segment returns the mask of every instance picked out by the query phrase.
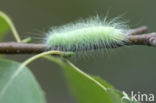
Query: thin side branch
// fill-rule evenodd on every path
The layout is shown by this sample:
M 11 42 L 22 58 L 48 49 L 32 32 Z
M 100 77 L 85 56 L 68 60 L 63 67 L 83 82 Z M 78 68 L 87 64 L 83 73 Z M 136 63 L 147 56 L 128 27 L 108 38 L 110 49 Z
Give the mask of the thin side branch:
M 130 35 L 137 35 L 142 34 L 146 32 L 147 32 L 148 29 L 147 26 L 143 26 L 132 30 L 127 34 Z
M 43 44 L 25 43 L 20 43 L 10 42 L 6 42 L 4 43 L 0 43 L 0 54 L 35 54 L 44 52 L 49 50 L 47 46 Z M 145 33 L 147 31 L 147 27 L 145 26 L 142 27 L 134 29 L 128 33 L 127 38 L 126 42 L 125 40 L 125 45 L 138 45 L 155 46 L 156 48 L 156 34 L 155 32 L 151 33 L 143 34 L 140 33 Z M 122 46 L 124 45 L 120 45 L 118 46 Z
M 33 53 L 31 54 L 36 53 L 40 53 L 46 51 L 48 47 L 46 45 L 42 44 L 36 44 L 28 43 L 30 44 L 22 43 L 10 42 L 6 42 L 4 43 L 0 43 L 0 53 L 3 54 L 29 54 Z

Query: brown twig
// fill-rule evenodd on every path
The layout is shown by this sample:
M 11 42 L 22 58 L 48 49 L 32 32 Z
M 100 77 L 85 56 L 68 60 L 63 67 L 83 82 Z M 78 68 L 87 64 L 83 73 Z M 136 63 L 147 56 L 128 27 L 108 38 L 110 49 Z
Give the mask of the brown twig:
M 20 43 L 10 42 L 6 42 L 4 43 L 0 43 L 0 53 L 3 54 L 30 54 L 34 53 L 35 54 L 40 53 L 46 51 L 48 51 L 49 50 L 47 46 L 43 44 L 25 43 Z M 124 40 L 126 46 L 127 45 L 140 45 L 155 46 L 156 48 L 156 34 L 155 32 L 153 33 L 142 34 L 142 35 L 139 33 L 143 33 L 147 31 L 147 27 L 144 26 L 139 28 L 134 29 L 130 32 L 129 32 L 127 36 L 127 40 L 125 42 Z M 124 45 L 120 45 L 118 46 L 122 46 Z
M 143 26 L 135 29 L 133 29 L 127 34 L 130 35 L 135 35 L 142 34 L 146 32 L 147 32 L 148 29 L 147 26 Z
M 48 47 L 46 45 L 42 44 L 35 44 L 29 43 L 31 44 L 22 43 L 10 42 L 6 42 L 4 43 L 0 43 L 0 53 L 3 54 L 27 54 L 36 53 L 40 53 L 46 51 Z
M 152 33 L 145 34 L 139 35 L 132 35 L 127 37 L 129 41 L 129 42 L 126 43 L 129 45 L 142 45 L 155 46 L 156 48 L 156 33 L 154 32 Z

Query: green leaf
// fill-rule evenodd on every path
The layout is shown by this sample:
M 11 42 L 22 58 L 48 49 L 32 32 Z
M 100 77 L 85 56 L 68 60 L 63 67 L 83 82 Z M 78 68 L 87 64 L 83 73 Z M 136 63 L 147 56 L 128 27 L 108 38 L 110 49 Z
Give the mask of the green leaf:
M 9 26 L 5 18 L 5 14 L 4 13 L 0 11 L 0 40 L 1 40 L 5 33 L 9 30 Z
M 20 73 L 17 73 L 18 72 L 17 68 L 21 65 L 18 63 L 13 61 L 5 60 L 0 60 L 0 103 L 45 103 L 45 99 L 42 91 L 33 75 L 29 69 L 25 67 Z M 16 75 L 16 79 L 15 77 L 14 79 L 15 76 Z M 16 74 L 18 74 L 17 76 Z
M 104 89 L 105 87 L 104 88 L 98 85 L 97 83 L 90 79 L 86 76 L 77 71 L 73 68 L 69 67 L 64 69 L 65 71 L 65 75 L 67 78 L 69 84 L 72 90 L 75 95 L 76 99 L 77 99 L 78 103 L 112 103 L 111 97 L 108 95 L 106 89 Z
M 78 102 L 79 103 L 139 103 L 135 101 L 133 101 L 123 99 L 122 101 L 122 97 L 124 96 L 120 91 L 116 89 L 105 81 L 98 77 L 89 75 L 85 73 L 78 68 L 74 66 L 74 65 L 69 62 L 67 62 L 68 66 L 64 66 L 65 74 L 65 75 L 67 78 L 69 84 L 72 89 L 73 93 L 74 93 L 76 98 Z M 105 88 L 107 89 L 102 89 Z
M 126 99 L 122 99 L 123 95 L 124 96 L 120 91 L 116 89 L 105 81 L 98 77 L 89 75 L 78 68 L 68 61 L 65 62 L 59 59 L 53 57 L 47 56 L 45 56 L 45 58 L 51 61 L 55 62 L 60 65 L 63 69 L 65 74 L 65 76 L 69 84 L 70 88 L 73 92 L 75 96 L 78 103 L 139 103 L 135 101 L 131 101 Z

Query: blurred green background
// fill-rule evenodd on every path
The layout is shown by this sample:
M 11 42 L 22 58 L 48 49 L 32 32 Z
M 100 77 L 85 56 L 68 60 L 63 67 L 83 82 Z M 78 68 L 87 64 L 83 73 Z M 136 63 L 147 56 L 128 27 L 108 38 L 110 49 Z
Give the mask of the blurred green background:
M 121 14 L 125 14 L 124 19 L 129 20 L 130 27 L 134 28 L 143 25 L 147 25 L 149 28 L 149 32 L 156 31 L 156 24 L 155 20 L 156 16 L 156 0 L 0 0 L 0 10 L 4 11 L 11 17 L 15 24 L 22 38 L 30 36 L 33 38 L 33 42 L 40 42 L 45 35 L 43 34 L 52 26 L 57 26 L 82 18 L 86 18 L 98 14 L 103 17 L 109 9 L 109 17 L 112 18 Z M 81 57 L 71 59 L 75 65 L 79 67 L 86 72 L 92 74 L 97 75 L 101 77 L 113 85 L 118 89 L 123 90 L 130 94 L 130 91 L 145 93 L 151 93 L 156 94 L 156 84 L 155 80 L 156 76 L 156 48 L 143 46 L 133 46 L 129 47 L 124 47 L 112 50 L 105 54 L 92 57 Z M 48 103 L 75 103 L 75 101 L 67 87 L 66 82 L 63 77 L 61 69 L 55 64 L 42 59 L 39 59 L 31 64 L 29 66 L 33 72 L 40 83 L 45 92 Z M 18 61 L 22 61 L 33 55 L 10 55 L 6 58 L 13 59 Z M 11 34 L 9 32 L 4 41 L 12 41 L 14 40 Z

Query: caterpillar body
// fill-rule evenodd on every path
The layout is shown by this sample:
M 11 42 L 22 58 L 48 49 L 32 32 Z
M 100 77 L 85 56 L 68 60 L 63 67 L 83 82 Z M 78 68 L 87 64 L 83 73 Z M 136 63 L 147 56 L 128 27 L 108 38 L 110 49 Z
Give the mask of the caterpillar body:
M 53 50 L 68 51 L 73 51 L 75 52 L 80 51 L 97 50 L 103 48 L 107 48 L 116 47 L 123 44 L 124 46 L 124 42 L 122 42 L 126 39 L 126 35 L 128 31 L 127 26 L 126 24 L 122 22 L 118 22 L 118 18 L 115 18 L 110 21 L 107 21 L 106 18 L 104 19 L 103 20 L 98 17 L 95 17 L 90 19 L 78 21 L 79 22 L 67 24 L 58 28 L 53 28 L 48 32 L 46 37 L 45 40 L 45 44 L 50 48 Z

